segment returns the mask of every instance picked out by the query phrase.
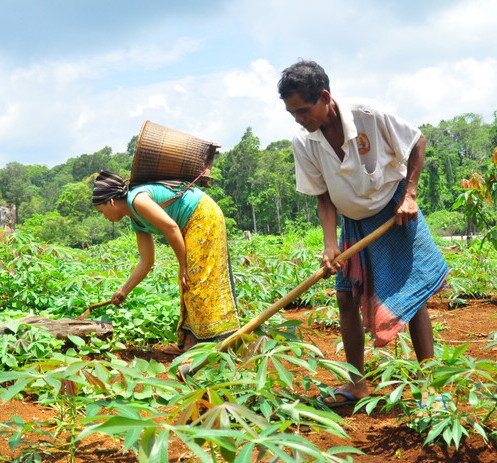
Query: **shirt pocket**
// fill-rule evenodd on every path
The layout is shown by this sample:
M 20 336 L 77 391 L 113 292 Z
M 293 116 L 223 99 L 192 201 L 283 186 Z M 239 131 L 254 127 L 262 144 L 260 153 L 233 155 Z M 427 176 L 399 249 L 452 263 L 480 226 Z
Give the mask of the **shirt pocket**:
M 368 172 L 362 164 L 358 172 L 355 173 L 353 183 L 352 181 L 352 186 L 356 194 L 360 197 L 367 198 L 373 193 L 378 191 L 382 188 L 383 184 L 383 170 L 376 168 L 376 170 L 371 173 Z

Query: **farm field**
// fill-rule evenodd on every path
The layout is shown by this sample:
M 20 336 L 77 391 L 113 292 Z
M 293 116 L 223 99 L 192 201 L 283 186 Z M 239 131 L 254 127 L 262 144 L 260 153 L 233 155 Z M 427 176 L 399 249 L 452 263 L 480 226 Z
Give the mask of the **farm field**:
M 423 372 L 416 366 L 407 333 L 384 349 L 372 349 L 369 341 L 366 360 L 373 400 L 356 409 L 348 405 L 331 411 L 317 403 L 316 395 L 343 382 L 344 365 L 331 280 L 322 280 L 226 357 L 210 358 L 213 344 L 193 351 L 189 358 L 195 362 L 209 357 L 211 364 L 183 383 L 174 376 L 180 360 L 164 354 L 163 347 L 174 339 L 175 269 L 158 268 L 152 278 L 121 308 L 103 307 L 92 312 L 91 319 L 112 321 L 115 335 L 107 340 L 71 338 L 63 344 L 33 329 L 24 332 L 11 324 L 13 334 L 2 336 L 2 355 L 0 421 L 0 462 L 120 462 L 273 461 L 280 448 L 288 457 L 279 461 L 431 462 L 493 462 L 497 453 L 496 438 L 497 304 L 493 271 L 495 258 L 492 250 L 482 259 L 462 245 L 449 244 L 442 248 L 452 270 L 448 289 L 430 299 L 428 306 L 437 344 L 437 359 Z M 2 248 L 4 293 L 0 305 L 1 324 L 20 316 L 27 305 L 33 313 L 76 318 L 90 302 L 102 299 L 125 273 L 124 259 L 129 259 L 127 238 L 110 245 L 82 253 L 62 248 L 29 244 L 20 237 Z M 232 245 L 234 270 L 243 323 L 283 295 L 314 271 L 318 244 L 312 234 L 300 240 L 255 238 L 253 242 L 237 241 Z M 416 391 L 431 386 L 440 394 L 451 394 L 446 409 L 418 407 Z M 151 445 L 161 439 L 168 429 L 168 452 L 152 455 Z M 162 280 L 169 291 L 166 305 L 156 294 Z M 254 444 L 264 431 L 268 433 L 261 442 L 269 451 L 262 456 Z M 40 284 L 30 291 L 25 290 L 24 278 L 35 277 Z M 239 456 L 229 445 L 235 442 L 251 451 Z M 290 457 L 289 452 L 304 443 L 310 450 Z M 314 453 L 338 449 L 335 455 Z M 164 260 L 171 250 L 164 246 Z M 416 379 L 422 372 L 429 378 Z
M 448 449 L 443 445 L 423 446 L 423 438 L 403 424 L 397 423 L 402 411 L 396 410 L 388 412 L 375 411 L 370 417 L 362 411 L 353 414 L 353 406 L 345 406 L 335 410 L 346 421 L 345 428 L 351 438 L 345 442 L 324 433 L 308 432 L 302 429 L 308 439 L 324 450 L 330 447 L 344 444 L 351 445 L 363 451 L 364 455 L 354 457 L 354 461 L 366 463 L 400 461 L 408 463 L 425 462 L 471 462 L 494 463 L 497 450 L 495 443 L 486 445 L 479 437 L 467 439 L 458 450 Z M 466 354 L 479 359 L 491 359 L 497 362 L 497 346 L 490 349 L 484 349 L 489 335 L 493 332 L 497 332 L 497 301 L 478 300 L 468 301 L 468 305 L 462 309 L 448 310 L 448 301 L 436 295 L 429 303 L 429 310 L 433 323 L 442 326 L 439 337 L 442 342 L 455 346 L 467 343 L 468 348 Z M 129 452 L 122 454 L 122 444 L 106 436 L 94 435 L 78 445 L 78 456 L 74 461 L 79 462 L 135 463 L 139 460 Z M 329 358 L 338 358 L 335 349 L 338 333 L 336 329 L 324 329 L 306 328 L 306 321 L 313 312 L 308 309 L 288 310 L 284 316 L 290 320 L 303 320 L 303 336 L 316 345 Z M 45 420 L 49 417 L 54 417 L 54 413 L 28 398 L 21 401 L 10 401 L 0 406 L 0 422 L 7 422 L 12 414 L 19 415 L 25 420 Z M 153 358 L 167 366 L 170 364 L 170 357 L 161 353 L 160 345 L 147 351 L 135 351 L 124 356 L 138 355 L 148 360 Z M 187 448 L 182 447 L 171 456 L 170 462 L 186 462 L 195 460 Z M 12 455 L 8 448 L 6 441 L 0 442 L 0 454 L 5 458 Z M 70 460 L 64 455 L 54 456 L 43 461 L 64 463 Z M 329 381 L 324 373 L 322 380 Z
M 423 446 L 423 438 L 399 420 L 404 415 L 398 408 L 388 412 L 376 410 L 369 416 L 362 410 L 354 413 L 354 406 L 345 406 L 334 410 L 347 421 L 346 429 L 351 439 L 346 443 L 364 451 L 364 455 L 354 457 L 355 462 L 369 463 L 402 461 L 407 463 L 434 462 L 473 462 L 490 463 L 495 461 L 497 447 L 495 443 L 487 445 L 479 438 L 467 439 L 458 450 L 448 448 L 444 445 Z M 435 327 L 441 327 L 436 336 L 440 342 L 454 347 L 466 344 L 468 348 L 465 354 L 476 359 L 490 359 L 497 362 L 497 347 L 485 349 L 488 344 L 488 336 L 497 331 L 497 301 L 471 300 L 463 309 L 449 310 L 448 301 L 439 296 L 435 296 L 428 303 L 430 317 Z M 338 330 L 327 330 L 309 334 L 327 358 L 337 358 L 334 347 L 339 336 Z M 330 446 L 344 444 L 336 439 L 329 439 L 321 433 L 313 436 L 311 440 L 324 449 Z M 297 311 L 287 315 L 292 318 L 305 319 L 308 315 L 307 311 Z

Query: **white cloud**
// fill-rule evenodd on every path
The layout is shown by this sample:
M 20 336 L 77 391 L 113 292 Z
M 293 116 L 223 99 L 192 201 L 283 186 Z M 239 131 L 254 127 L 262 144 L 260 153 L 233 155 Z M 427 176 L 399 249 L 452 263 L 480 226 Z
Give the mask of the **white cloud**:
M 82 58 L 71 61 L 51 60 L 29 66 L 14 69 L 11 73 L 11 80 L 17 84 L 24 82 L 29 83 L 37 83 L 48 82 L 63 85 L 78 81 L 99 79 L 104 77 L 109 73 L 116 71 L 123 72 L 127 70 L 139 70 L 145 72 L 168 65 L 183 58 L 187 55 L 198 50 L 201 45 L 201 41 L 185 38 L 181 38 L 171 45 L 160 47 L 156 45 L 143 46 L 126 49 L 118 49 L 88 58 Z
M 426 122 L 437 124 L 443 119 L 447 119 L 468 112 L 475 112 L 488 119 L 493 111 L 497 110 L 497 81 L 495 77 L 497 73 L 497 59 L 488 58 L 482 61 L 467 59 L 455 62 L 442 63 L 438 66 L 433 66 L 420 69 L 413 73 L 397 75 L 390 80 L 386 99 L 392 102 L 398 110 L 402 109 L 403 113 L 419 124 Z
M 238 69 L 228 72 L 224 79 L 224 83 L 228 96 L 232 98 L 239 97 L 247 97 L 262 100 L 268 99 L 273 100 L 275 96 L 276 84 L 278 78 L 278 74 L 274 67 L 265 59 L 259 59 L 249 64 L 249 70 Z
M 0 166 L 9 161 L 13 152 L 19 162 L 32 163 L 40 162 L 52 164 L 62 162 L 64 158 L 94 151 L 110 144 L 116 150 L 125 149 L 128 141 L 138 130 L 140 123 L 136 121 L 147 108 L 167 112 L 167 103 L 163 95 L 144 94 L 131 86 L 111 86 L 111 90 L 104 90 L 103 79 L 112 78 L 112 73 L 118 70 L 121 76 L 138 68 L 145 72 L 171 63 L 198 49 L 199 41 L 180 39 L 168 48 L 154 46 L 135 48 L 96 55 L 89 59 L 72 61 L 52 60 L 12 69 L 0 64 L 0 135 L 2 142 L 0 149 Z M 43 151 L 48 158 L 40 159 L 38 153 Z M 132 129 L 132 123 L 137 123 L 138 129 Z M 140 96 L 138 100 L 132 97 L 136 94 Z M 142 88 L 148 89 L 146 82 Z
M 494 0 L 473 0 L 455 2 L 452 8 L 440 11 L 431 19 L 428 26 L 433 28 L 440 36 L 451 37 L 447 42 L 452 46 L 459 44 L 467 44 L 472 45 L 480 43 L 484 43 L 488 40 L 495 42 L 495 30 L 497 14 L 497 2 Z
M 98 150 L 108 144 L 115 151 L 123 151 L 131 137 L 138 133 L 143 121 L 147 119 L 221 143 L 225 151 L 238 142 L 247 127 L 251 126 L 263 145 L 292 136 L 296 126 L 278 97 L 276 86 L 281 70 L 300 57 L 316 59 L 329 71 L 333 91 L 339 97 L 364 97 L 377 100 L 414 123 L 434 122 L 472 111 L 488 118 L 497 108 L 495 19 L 497 15 L 497 0 L 421 1 L 412 6 L 412 2 L 356 0 L 239 0 L 225 3 L 206 24 L 170 10 L 163 17 L 137 25 L 131 46 L 122 45 L 122 35 L 112 33 L 120 25 L 104 24 L 109 43 L 103 43 L 99 52 L 92 52 L 79 42 L 78 54 L 64 59 L 53 55 L 21 64 L 22 56 L 17 57 L 15 66 L 7 60 L 0 43 L 0 166 L 12 160 L 27 163 L 41 162 L 53 165 L 73 156 Z M 64 39 L 54 30 L 51 42 Z

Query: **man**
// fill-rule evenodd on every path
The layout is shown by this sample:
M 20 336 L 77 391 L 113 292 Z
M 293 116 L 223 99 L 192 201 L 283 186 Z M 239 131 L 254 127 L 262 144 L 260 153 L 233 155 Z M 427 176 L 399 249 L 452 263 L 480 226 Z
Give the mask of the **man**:
M 362 380 L 364 373 L 364 326 L 371 331 L 376 346 L 386 345 L 408 323 L 415 352 L 419 363 L 433 356 L 433 338 L 431 322 L 424 303 L 443 286 L 449 269 L 434 243 L 416 201 L 417 186 L 424 159 L 425 140 L 420 131 L 397 117 L 368 104 L 347 105 L 331 96 L 328 76 L 320 65 L 312 61 L 299 61 L 283 71 L 277 87 L 287 110 L 303 128 L 293 141 L 297 190 L 303 193 L 317 196 L 318 214 L 324 235 L 324 249 L 322 263 L 331 275 L 336 273 L 336 290 L 344 348 L 347 361 L 359 371 L 361 375 L 351 375 L 351 382 L 334 390 L 334 397 L 321 398 L 330 407 L 354 402 L 369 394 L 367 383 Z M 341 265 L 332 262 L 339 253 L 370 233 L 393 216 L 397 225 L 358 255 Z M 337 211 L 342 217 L 342 231 L 339 244 L 337 238 Z

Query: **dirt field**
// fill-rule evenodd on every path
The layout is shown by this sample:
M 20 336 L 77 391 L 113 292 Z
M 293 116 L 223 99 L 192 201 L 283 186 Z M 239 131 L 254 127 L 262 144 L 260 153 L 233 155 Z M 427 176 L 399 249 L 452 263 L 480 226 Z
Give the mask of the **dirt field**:
M 345 442 L 325 433 L 310 433 L 305 436 L 324 449 L 338 445 L 351 445 L 363 451 L 365 455 L 353 457 L 355 462 L 364 463 L 383 463 L 400 461 L 404 463 L 430 463 L 434 462 L 469 463 L 493 463 L 497 461 L 497 445 L 485 445 L 480 438 L 474 437 L 463 441 L 458 451 L 440 446 L 422 447 L 423 438 L 407 427 L 397 423 L 398 412 L 384 413 L 376 411 L 370 416 L 362 412 L 353 415 L 353 406 L 345 406 L 335 410 L 347 421 L 347 430 L 351 440 Z M 477 358 L 491 358 L 497 361 L 497 347 L 490 351 L 481 349 L 488 343 L 485 338 L 490 334 L 497 331 L 497 304 L 493 301 L 471 301 L 463 308 L 449 311 L 447 302 L 437 296 L 429 301 L 429 312 L 433 322 L 442 328 L 440 332 L 446 344 L 453 345 L 465 342 L 469 343 L 468 355 Z M 104 436 L 94 435 L 79 444 L 76 461 L 80 463 L 135 463 L 139 461 L 130 452 L 123 456 L 121 443 Z M 9 420 L 12 414 L 17 414 L 25 420 L 44 420 L 53 415 L 52 411 L 39 407 L 32 401 L 11 401 L 0 406 L 0 423 Z M 338 335 L 335 329 L 314 331 L 311 339 L 329 359 L 344 360 L 335 353 L 335 341 Z M 175 456 L 170 462 L 191 462 L 195 461 L 186 450 L 176 445 Z M 285 313 L 288 318 L 307 320 L 310 311 L 302 310 L 292 310 Z M 69 456 L 60 454 L 49 457 L 43 461 L 53 463 L 69 462 Z M 8 461 L 12 457 L 4 440 L 0 440 L 0 455 Z M 152 355 L 157 360 L 168 364 L 168 358 L 160 352 L 160 347 Z M 151 359 L 150 353 L 143 358 Z

